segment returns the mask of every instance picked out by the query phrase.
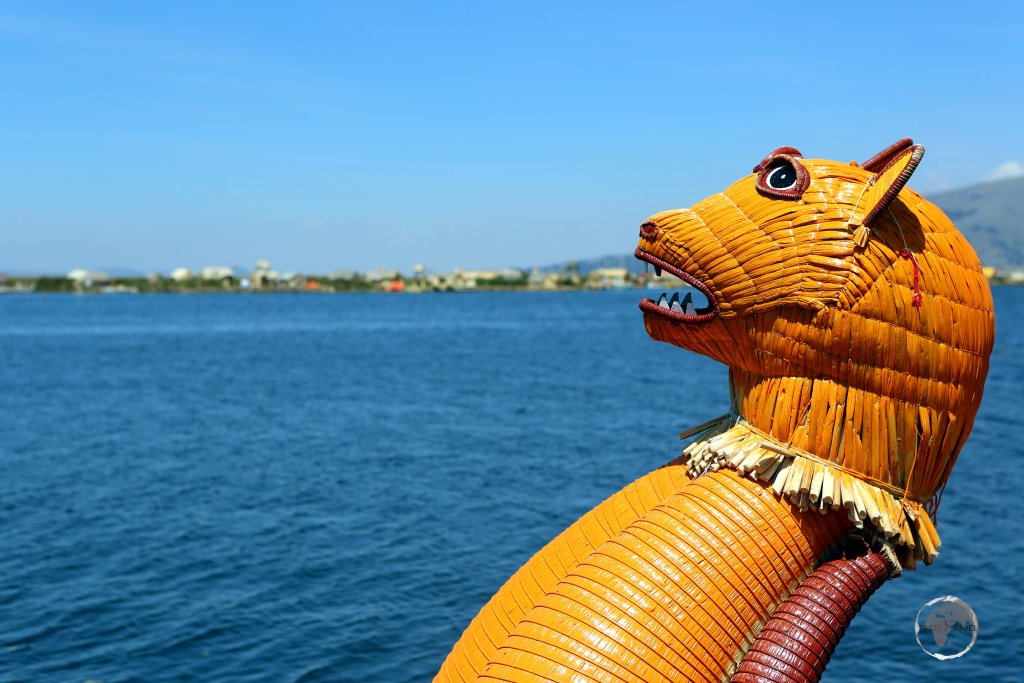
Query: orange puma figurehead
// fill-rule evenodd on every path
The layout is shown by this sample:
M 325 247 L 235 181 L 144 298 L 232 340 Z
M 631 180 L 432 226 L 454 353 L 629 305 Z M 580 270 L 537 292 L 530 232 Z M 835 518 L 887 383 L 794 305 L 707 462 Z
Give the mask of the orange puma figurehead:
M 675 461 L 641 478 L 595 507 L 534 555 L 479 611 L 445 661 L 435 681 L 737 681 L 816 681 L 856 609 L 890 575 L 935 557 L 940 543 L 931 517 L 979 406 L 994 334 L 992 299 L 977 257 L 940 210 L 904 186 L 924 152 L 906 138 L 860 165 L 805 158 L 795 148 L 778 148 L 732 186 L 686 209 L 659 212 L 643 223 L 636 257 L 692 285 L 692 289 L 640 303 L 650 336 L 708 356 L 730 366 L 731 410 L 727 415 L 690 431 L 698 436 Z
M 717 359 L 731 368 L 733 412 L 740 422 L 728 438 L 749 434 L 724 451 L 713 445 L 690 452 L 699 467 L 730 466 L 769 482 L 803 507 L 846 509 L 857 524 L 867 521 L 896 544 L 905 565 L 934 558 L 939 540 L 921 505 L 932 513 L 978 410 L 994 335 L 993 302 L 979 262 L 969 245 L 941 210 L 904 186 L 922 158 L 924 148 L 904 138 L 861 165 L 805 158 L 795 148 L 782 147 L 767 155 L 749 175 L 687 209 L 659 212 L 643 223 L 636 257 L 689 283 L 708 300 L 695 305 L 691 298 L 641 302 L 650 336 Z M 767 436 L 776 450 L 747 449 Z

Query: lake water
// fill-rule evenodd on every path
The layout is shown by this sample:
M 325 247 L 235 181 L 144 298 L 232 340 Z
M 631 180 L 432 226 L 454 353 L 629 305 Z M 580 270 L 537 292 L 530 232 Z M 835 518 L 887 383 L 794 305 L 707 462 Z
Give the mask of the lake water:
M 428 681 L 471 617 L 508 576 L 551 537 L 616 489 L 679 454 L 678 432 L 727 410 L 726 368 L 647 338 L 636 305 L 640 292 L 482 293 L 451 295 L 297 295 L 5 296 L 0 306 L 0 681 Z M 935 564 L 886 584 L 859 615 L 826 671 L 825 680 L 1020 681 L 1024 655 L 1021 561 L 1024 557 L 1021 392 L 1024 381 L 1024 288 L 996 288 L 998 338 L 982 410 L 938 512 L 943 551 Z M 922 652 L 914 638 L 915 615 L 924 602 L 951 593 L 971 604 L 981 624 L 976 646 L 959 660 L 939 661 Z

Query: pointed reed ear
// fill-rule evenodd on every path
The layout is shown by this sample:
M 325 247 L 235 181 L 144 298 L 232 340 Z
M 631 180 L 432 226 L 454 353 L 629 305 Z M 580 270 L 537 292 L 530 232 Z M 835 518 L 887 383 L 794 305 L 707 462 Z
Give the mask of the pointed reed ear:
M 867 243 L 871 223 L 898 195 L 918 165 L 925 151 L 922 145 L 910 145 L 890 155 L 885 164 L 869 179 L 855 208 L 848 222 L 849 227 L 856 230 L 855 241 L 861 248 Z
M 909 138 L 902 138 L 873 156 L 866 161 L 860 164 L 860 167 L 870 172 L 877 172 L 883 168 L 897 155 L 913 145 L 913 139 Z

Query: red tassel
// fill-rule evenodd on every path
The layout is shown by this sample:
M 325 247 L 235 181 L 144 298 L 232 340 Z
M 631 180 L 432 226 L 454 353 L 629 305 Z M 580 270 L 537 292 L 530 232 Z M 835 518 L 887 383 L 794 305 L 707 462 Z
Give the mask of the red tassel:
M 911 261 L 913 268 L 913 286 L 914 294 L 912 298 L 912 306 L 919 309 L 923 303 L 923 298 L 919 288 L 920 273 L 920 269 L 915 257 L 909 249 L 906 248 L 900 252 L 900 256 Z

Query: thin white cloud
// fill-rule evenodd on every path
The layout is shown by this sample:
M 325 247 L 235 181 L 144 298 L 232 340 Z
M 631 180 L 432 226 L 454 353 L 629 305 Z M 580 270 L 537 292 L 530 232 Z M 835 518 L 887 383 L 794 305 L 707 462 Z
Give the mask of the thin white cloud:
M 1001 164 L 985 176 L 985 180 L 990 181 L 1002 180 L 1024 176 L 1024 165 L 1019 161 L 1011 160 Z

